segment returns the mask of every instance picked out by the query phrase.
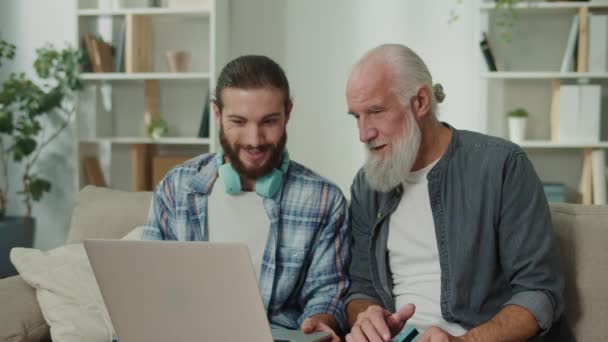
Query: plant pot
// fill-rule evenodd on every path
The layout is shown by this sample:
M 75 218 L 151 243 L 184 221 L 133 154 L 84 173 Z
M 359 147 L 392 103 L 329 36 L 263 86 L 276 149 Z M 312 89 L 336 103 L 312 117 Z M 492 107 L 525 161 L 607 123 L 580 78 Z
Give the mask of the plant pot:
M 521 142 L 525 140 L 526 127 L 527 121 L 527 117 L 508 117 L 509 134 L 510 140 L 514 142 Z
M 9 277 L 17 274 L 17 272 L 10 261 L 10 250 L 15 247 L 24 247 L 31 248 L 33 245 L 33 240 L 35 228 L 35 218 L 12 217 L 8 216 L 1 220 L 0 221 L 0 278 Z

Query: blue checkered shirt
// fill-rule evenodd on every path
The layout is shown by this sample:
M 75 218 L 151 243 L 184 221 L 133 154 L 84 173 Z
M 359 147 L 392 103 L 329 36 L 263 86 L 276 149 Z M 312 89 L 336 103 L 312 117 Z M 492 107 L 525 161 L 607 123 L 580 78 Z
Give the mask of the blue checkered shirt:
M 347 236 L 348 212 L 346 200 L 338 187 L 301 165 L 291 161 L 287 173 L 283 178 L 281 188 L 273 198 L 264 198 L 263 204 L 270 219 L 270 227 L 258 284 L 262 300 L 270 323 L 291 329 L 298 329 L 304 319 L 316 314 L 329 314 L 336 318 L 342 328 L 346 328 L 344 310 L 343 295 L 349 284 L 346 274 L 346 263 L 349 257 L 349 241 Z M 218 170 L 214 154 L 204 154 L 184 163 L 171 170 L 159 184 L 154 192 L 148 221 L 143 234 L 143 239 L 154 240 L 208 241 L 207 216 L 208 197 L 218 176 Z

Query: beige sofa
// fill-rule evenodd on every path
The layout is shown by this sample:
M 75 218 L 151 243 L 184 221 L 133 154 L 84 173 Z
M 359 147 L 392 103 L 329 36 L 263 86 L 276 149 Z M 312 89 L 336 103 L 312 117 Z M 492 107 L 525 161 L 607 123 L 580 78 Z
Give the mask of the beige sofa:
M 608 206 L 586 206 L 562 204 L 551 205 L 554 226 L 559 239 L 564 267 L 567 276 L 566 299 L 566 313 L 579 341 L 608 341 L 608 326 L 605 321 L 608 313 Z M 121 238 L 136 226 L 145 224 L 151 193 L 131 193 L 92 187 L 87 187 L 78 194 L 67 243 L 79 242 L 86 238 Z M 48 338 L 48 327 L 42 316 L 37 303 L 34 290 L 22 281 L 19 276 L 0 280 L 0 341 L 40 341 Z

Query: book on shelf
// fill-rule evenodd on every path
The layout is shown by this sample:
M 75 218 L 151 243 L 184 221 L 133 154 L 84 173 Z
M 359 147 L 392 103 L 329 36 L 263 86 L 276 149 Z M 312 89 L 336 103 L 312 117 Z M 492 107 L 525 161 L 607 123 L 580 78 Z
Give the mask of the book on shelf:
M 100 164 L 98 159 L 95 157 L 88 156 L 90 157 L 84 157 L 82 161 L 84 173 L 87 179 L 87 184 L 99 187 L 107 187 L 107 184 L 101 170 Z
M 483 38 L 480 43 L 480 46 L 482 54 L 483 55 L 487 65 L 489 71 L 498 71 L 498 69 L 495 57 L 491 48 L 491 47 L 488 36 L 486 32 L 483 33 Z
M 560 99 L 560 80 L 554 79 L 552 82 L 552 98 L 550 110 L 550 140 L 553 142 L 559 142 L 559 136 L 560 124 L 559 115 L 560 107 L 559 109 Z
M 574 14 L 572 21 L 571 27 L 569 33 L 568 39 L 560 70 L 562 72 L 569 72 L 574 71 L 575 59 L 577 48 L 578 37 L 579 23 L 579 16 Z
M 598 205 L 603 205 L 607 204 L 606 181 L 606 160 L 605 151 L 602 149 L 596 149 L 591 152 L 592 186 L 593 184 L 593 204 Z
M 588 64 L 589 42 L 589 11 L 587 7 L 583 7 L 579 9 L 579 27 L 577 53 L 577 72 L 588 72 Z
M 558 183 L 548 182 L 543 184 L 543 189 L 548 202 L 558 202 L 563 203 L 567 201 L 567 193 L 565 185 L 562 183 Z
M 83 38 L 84 44 L 86 48 L 87 55 L 91 65 L 93 72 L 99 73 L 102 72 L 110 72 L 114 71 L 112 57 L 112 46 L 101 39 L 92 35 L 85 35 Z
M 581 196 L 581 203 L 585 205 L 589 205 L 593 204 L 593 198 L 592 165 L 592 150 L 588 148 L 583 150 L 581 176 L 580 182 L 579 189 Z
M 209 138 L 209 131 L 210 109 L 210 94 L 211 93 L 207 92 L 203 106 L 200 124 L 199 126 L 198 137 L 203 138 Z
M 125 62 L 124 64 L 125 56 L 124 58 L 125 50 L 126 23 L 123 19 L 120 24 L 120 28 L 118 34 L 118 38 L 116 46 L 116 52 L 114 56 L 114 72 L 125 72 Z
M 153 31 L 152 18 L 149 16 L 128 14 L 125 18 L 125 46 L 124 50 L 125 70 L 127 73 L 148 72 L 152 71 L 153 65 L 153 51 L 152 47 L 153 41 Z
M 589 72 L 604 72 L 608 71 L 608 15 L 589 14 Z
M 559 141 L 564 142 L 577 142 L 596 143 L 600 141 L 600 129 L 601 85 L 561 85 L 559 91 Z

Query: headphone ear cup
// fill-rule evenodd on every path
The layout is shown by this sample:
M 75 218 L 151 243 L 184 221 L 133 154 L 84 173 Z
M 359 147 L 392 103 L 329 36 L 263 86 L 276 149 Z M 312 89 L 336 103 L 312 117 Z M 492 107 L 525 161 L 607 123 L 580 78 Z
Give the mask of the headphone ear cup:
M 260 178 L 256 182 L 256 193 L 261 196 L 265 198 L 270 198 L 274 196 L 279 189 L 281 184 L 283 175 L 282 172 L 274 168 L 270 173 Z
M 231 195 L 235 195 L 241 192 L 241 182 L 240 177 L 236 171 L 232 167 L 230 164 L 225 164 L 219 167 L 218 172 L 219 177 L 223 184 L 226 192 Z

